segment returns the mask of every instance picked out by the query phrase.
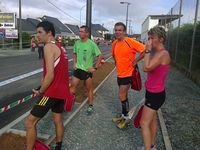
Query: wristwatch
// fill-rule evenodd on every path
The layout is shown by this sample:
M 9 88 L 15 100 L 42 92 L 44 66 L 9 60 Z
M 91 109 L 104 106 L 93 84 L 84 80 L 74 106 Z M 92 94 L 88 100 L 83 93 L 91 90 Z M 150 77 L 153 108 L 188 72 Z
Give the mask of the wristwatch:
M 145 53 L 150 53 L 152 51 L 148 49 L 147 50 L 146 48 Z
M 39 89 L 39 94 L 41 95 L 45 93 L 43 91 L 42 93 Z

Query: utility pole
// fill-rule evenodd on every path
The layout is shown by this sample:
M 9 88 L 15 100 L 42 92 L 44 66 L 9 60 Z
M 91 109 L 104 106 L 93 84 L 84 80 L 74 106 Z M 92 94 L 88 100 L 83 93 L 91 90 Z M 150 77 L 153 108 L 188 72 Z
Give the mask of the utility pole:
M 21 0 L 19 0 L 19 49 L 22 50 L 22 29 L 21 16 Z
M 86 15 L 86 24 L 89 29 L 89 37 L 91 40 L 91 29 L 92 25 L 91 27 L 92 23 L 91 24 L 92 20 L 92 0 L 87 0 L 87 8 L 86 12 L 87 10 Z
M 129 30 L 128 34 L 131 35 L 131 24 L 132 20 L 129 20 Z M 128 29 L 128 28 L 127 27 L 127 29 Z
M 190 74 L 191 74 L 192 68 L 193 52 L 194 50 L 195 38 L 197 27 L 198 14 L 199 10 L 198 11 L 199 5 L 199 0 L 197 0 L 196 3 L 196 9 L 195 13 L 194 26 L 192 38 L 192 42 L 190 54 L 190 58 L 189 69 Z

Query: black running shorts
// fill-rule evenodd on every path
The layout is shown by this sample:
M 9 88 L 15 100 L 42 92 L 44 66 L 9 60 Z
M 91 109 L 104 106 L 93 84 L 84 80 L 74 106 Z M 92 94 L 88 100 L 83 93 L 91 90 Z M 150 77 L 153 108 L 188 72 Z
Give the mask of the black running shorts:
M 117 77 L 117 80 L 118 86 L 123 85 L 128 85 L 132 83 L 132 77 L 125 77 L 123 78 Z
M 75 70 L 74 71 L 73 76 L 81 80 L 87 80 L 88 78 L 92 78 L 93 74 L 89 72 L 83 71 L 85 70 L 77 69 Z
M 40 98 L 36 103 L 32 110 L 31 109 L 31 114 L 36 117 L 41 118 L 45 116 L 45 115 L 49 110 L 50 109 L 53 111 L 51 112 L 58 113 L 62 113 L 64 110 L 64 100 L 52 98 L 47 97 L 43 96 L 45 97 Z
M 146 90 L 145 99 L 145 106 L 146 106 L 152 109 L 157 111 L 163 104 L 165 101 L 166 96 L 165 89 L 163 92 L 157 93 L 153 93 Z

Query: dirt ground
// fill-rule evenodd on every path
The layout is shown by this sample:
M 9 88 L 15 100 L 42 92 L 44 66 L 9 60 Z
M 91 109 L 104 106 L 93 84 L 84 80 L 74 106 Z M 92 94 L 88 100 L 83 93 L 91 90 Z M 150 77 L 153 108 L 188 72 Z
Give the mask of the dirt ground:
M 25 142 L 25 138 L 19 135 L 14 134 L 10 133 L 6 133 L 8 134 L 2 134 L 4 135 L 0 136 L 0 149 L 3 150 L 23 150 L 23 147 Z
M 24 150 L 25 137 L 11 133 L 7 133 L 0 136 L 0 150 Z M 107 62 L 99 68 L 98 69 L 93 75 L 93 88 L 95 89 L 108 74 L 113 70 L 114 66 L 114 64 L 110 62 Z M 76 102 L 79 103 L 83 102 L 87 97 L 87 91 L 85 87 L 84 88 L 84 83 L 85 82 L 81 81 L 78 86 L 77 88 L 76 95 Z M 95 95 L 94 96 L 95 98 Z
M 104 65 L 99 68 L 98 69 L 95 73 L 94 71 L 93 78 L 93 88 L 95 89 L 100 83 L 110 72 L 114 67 L 114 64 L 110 62 L 106 62 Z M 76 95 L 76 102 L 80 103 L 84 101 L 87 97 L 87 93 L 88 94 L 86 89 L 85 86 L 84 81 L 81 81 L 78 86 L 77 88 Z M 95 98 L 95 95 L 94 96 Z

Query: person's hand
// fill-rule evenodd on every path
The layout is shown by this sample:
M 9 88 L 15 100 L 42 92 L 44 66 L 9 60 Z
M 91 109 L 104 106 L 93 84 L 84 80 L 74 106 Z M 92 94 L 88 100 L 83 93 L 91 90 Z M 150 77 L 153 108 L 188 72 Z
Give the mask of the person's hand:
M 39 90 L 32 89 L 33 93 L 37 96 L 40 96 L 41 95 L 39 91 Z
M 135 67 L 137 65 L 137 61 L 133 61 L 132 66 Z
M 76 64 L 74 64 L 73 67 L 74 70 L 78 69 L 76 68 Z
M 145 45 L 146 49 L 151 51 L 152 49 L 152 39 L 149 39 L 146 43 Z
M 87 69 L 88 71 L 88 72 L 92 73 L 96 71 L 96 69 L 92 67 Z

